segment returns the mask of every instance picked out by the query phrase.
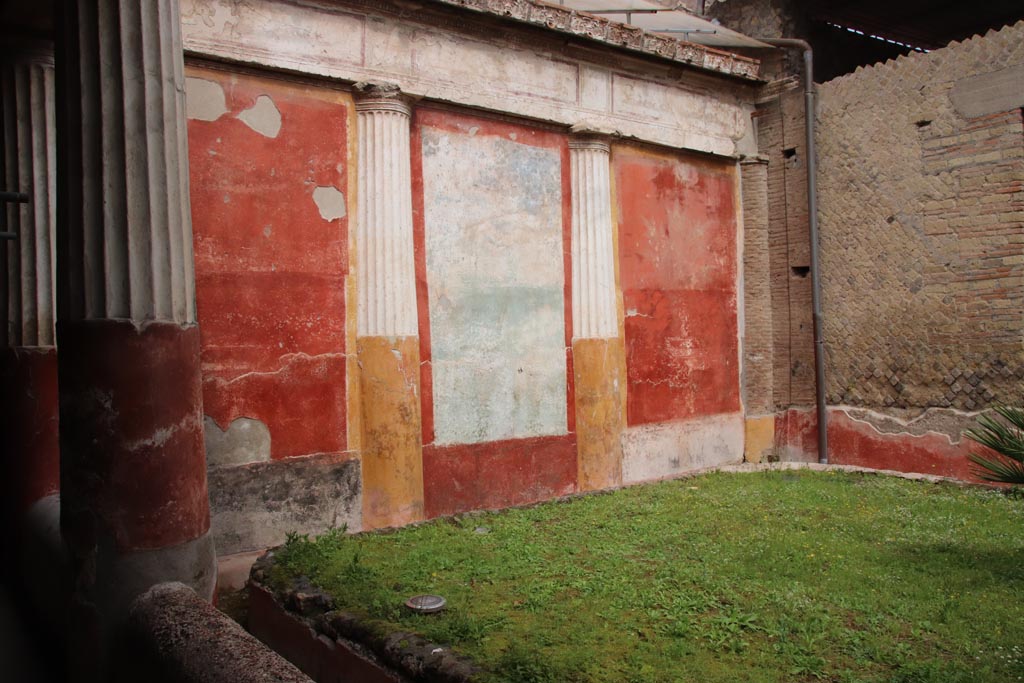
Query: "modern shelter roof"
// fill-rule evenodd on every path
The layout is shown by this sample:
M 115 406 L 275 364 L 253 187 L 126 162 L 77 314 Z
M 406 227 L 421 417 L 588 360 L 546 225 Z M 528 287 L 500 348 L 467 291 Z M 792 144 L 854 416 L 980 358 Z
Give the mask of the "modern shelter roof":
M 927 50 L 940 48 L 955 40 L 961 40 L 988 30 L 1012 24 L 1024 18 L 1024 0 L 986 0 L 980 3 L 966 3 L 960 0 L 815 0 L 802 2 L 804 9 L 811 20 L 861 32 Z
M 598 14 L 610 20 L 637 26 L 651 32 L 660 33 L 701 45 L 722 49 L 749 48 L 770 48 L 770 45 L 697 16 L 684 10 L 673 10 L 650 0 L 560 0 L 560 4 L 575 10 Z M 615 10 L 637 10 L 632 12 Z

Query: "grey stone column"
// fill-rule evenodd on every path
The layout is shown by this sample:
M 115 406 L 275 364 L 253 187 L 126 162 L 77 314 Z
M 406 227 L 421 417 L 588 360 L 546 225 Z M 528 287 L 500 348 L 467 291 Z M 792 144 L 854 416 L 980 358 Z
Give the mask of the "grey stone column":
M 356 231 L 358 254 L 358 297 L 357 326 L 359 336 L 414 336 L 418 335 L 413 240 L 413 222 L 410 156 L 410 105 L 397 88 L 384 84 L 359 83 L 356 94 L 359 198 Z
M 25 49 L 0 55 L 0 149 L 2 153 L 0 189 L 28 194 L 29 203 L 3 203 L 5 231 L 13 234 L 14 239 L 1 241 L 4 257 L 0 264 L 5 293 L 1 305 L 4 313 L 3 343 L 0 347 L 0 433 L 3 443 L 0 470 L 3 493 L 3 507 L 17 517 L 42 498 L 55 494 L 58 486 L 57 401 L 57 363 L 54 342 L 53 251 L 55 216 L 54 74 L 51 52 Z
M 216 562 L 211 538 L 204 449 L 198 329 L 196 325 L 180 13 L 177 0 L 66 0 L 59 4 L 57 68 L 59 160 L 58 286 L 57 291 L 60 400 L 62 531 L 71 553 L 75 581 L 72 611 L 75 659 L 99 675 L 132 599 L 156 583 L 178 579 L 210 599 L 216 580 Z
M 53 248 L 56 204 L 55 179 L 56 152 L 54 122 L 54 77 L 52 54 L 41 51 L 4 54 L 0 75 L 0 88 L 3 116 L 3 164 L 1 190 L 29 193 L 30 203 L 5 203 L 7 231 L 15 233 L 18 238 L 5 243 L 7 253 L 4 265 L 6 272 L 5 323 L 3 342 L 10 347 L 54 347 Z
M 76 228 L 66 233 L 62 245 L 67 282 L 61 293 L 61 320 L 123 319 L 138 322 L 156 320 L 188 325 L 196 322 L 184 91 L 184 73 L 178 0 L 65 0 L 64 6 L 71 36 L 63 82 L 66 152 L 68 192 L 64 225 Z
M 584 131 L 576 134 L 569 140 L 571 171 L 572 226 L 572 254 L 573 338 L 613 338 L 619 336 L 619 323 L 616 307 L 615 272 L 610 171 L 610 137 Z

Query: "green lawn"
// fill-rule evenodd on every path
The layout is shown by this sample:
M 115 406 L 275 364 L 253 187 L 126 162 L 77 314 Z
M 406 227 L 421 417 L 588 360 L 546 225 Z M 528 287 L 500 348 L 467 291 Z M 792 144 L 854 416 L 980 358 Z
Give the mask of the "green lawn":
M 392 533 L 346 536 L 334 532 L 314 541 L 293 537 L 279 554 L 272 581 L 303 575 L 332 594 L 341 608 L 452 645 L 487 669 L 486 681 L 668 681 L 803 681 L 954 682 L 1016 681 L 1024 678 L 1024 498 L 1003 493 L 859 474 L 780 471 L 713 475 L 644 486 L 525 509 L 441 520 Z M 401 605 L 408 596 L 432 592 L 448 598 L 447 611 L 424 617 L 407 613 Z

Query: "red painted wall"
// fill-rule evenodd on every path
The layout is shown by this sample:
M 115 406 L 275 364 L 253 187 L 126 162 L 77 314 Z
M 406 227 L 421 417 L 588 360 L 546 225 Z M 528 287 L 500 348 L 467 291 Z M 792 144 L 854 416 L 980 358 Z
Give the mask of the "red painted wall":
M 572 493 L 577 489 L 577 447 L 575 435 L 510 440 L 480 444 L 445 446 L 427 445 L 423 450 L 425 510 L 428 518 L 471 510 L 494 509 L 536 502 Z
M 638 425 L 740 410 L 737 323 L 735 169 L 728 163 L 689 156 L 662 156 L 623 146 L 613 149 L 613 172 L 618 200 L 620 274 L 624 300 L 627 379 L 627 424 Z
M 257 419 L 269 426 L 274 459 L 318 453 L 339 452 L 346 450 L 345 279 L 348 268 L 348 218 L 323 220 L 311 194 L 317 186 L 332 186 L 347 194 L 349 108 L 342 93 L 281 80 L 189 67 L 189 76 L 221 84 L 229 110 L 214 121 L 189 119 L 190 167 L 198 315 L 201 329 L 205 412 L 224 429 L 237 417 Z M 270 96 L 281 114 L 281 128 L 275 138 L 258 133 L 237 117 L 262 95 Z

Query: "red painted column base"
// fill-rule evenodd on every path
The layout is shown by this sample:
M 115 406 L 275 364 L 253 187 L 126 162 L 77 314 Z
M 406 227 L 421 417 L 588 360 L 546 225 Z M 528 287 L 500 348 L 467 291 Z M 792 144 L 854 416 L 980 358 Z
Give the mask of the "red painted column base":
M 198 327 L 151 321 L 138 326 L 128 321 L 92 320 L 61 324 L 58 329 L 60 353 L 62 477 L 63 503 L 68 516 L 84 511 L 120 551 L 162 548 L 198 538 L 210 528 L 204 450 Z M 77 518 L 64 517 L 78 530 Z
M 165 322 L 134 323 L 120 320 L 89 320 L 58 324 L 61 460 L 61 527 L 70 555 L 74 585 L 70 618 L 76 635 L 72 659 L 100 674 L 133 599 L 156 583 L 173 580 L 185 583 L 210 600 L 216 577 L 216 560 L 209 530 L 209 509 L 203 436 L 199 339 L 199 327 Z

